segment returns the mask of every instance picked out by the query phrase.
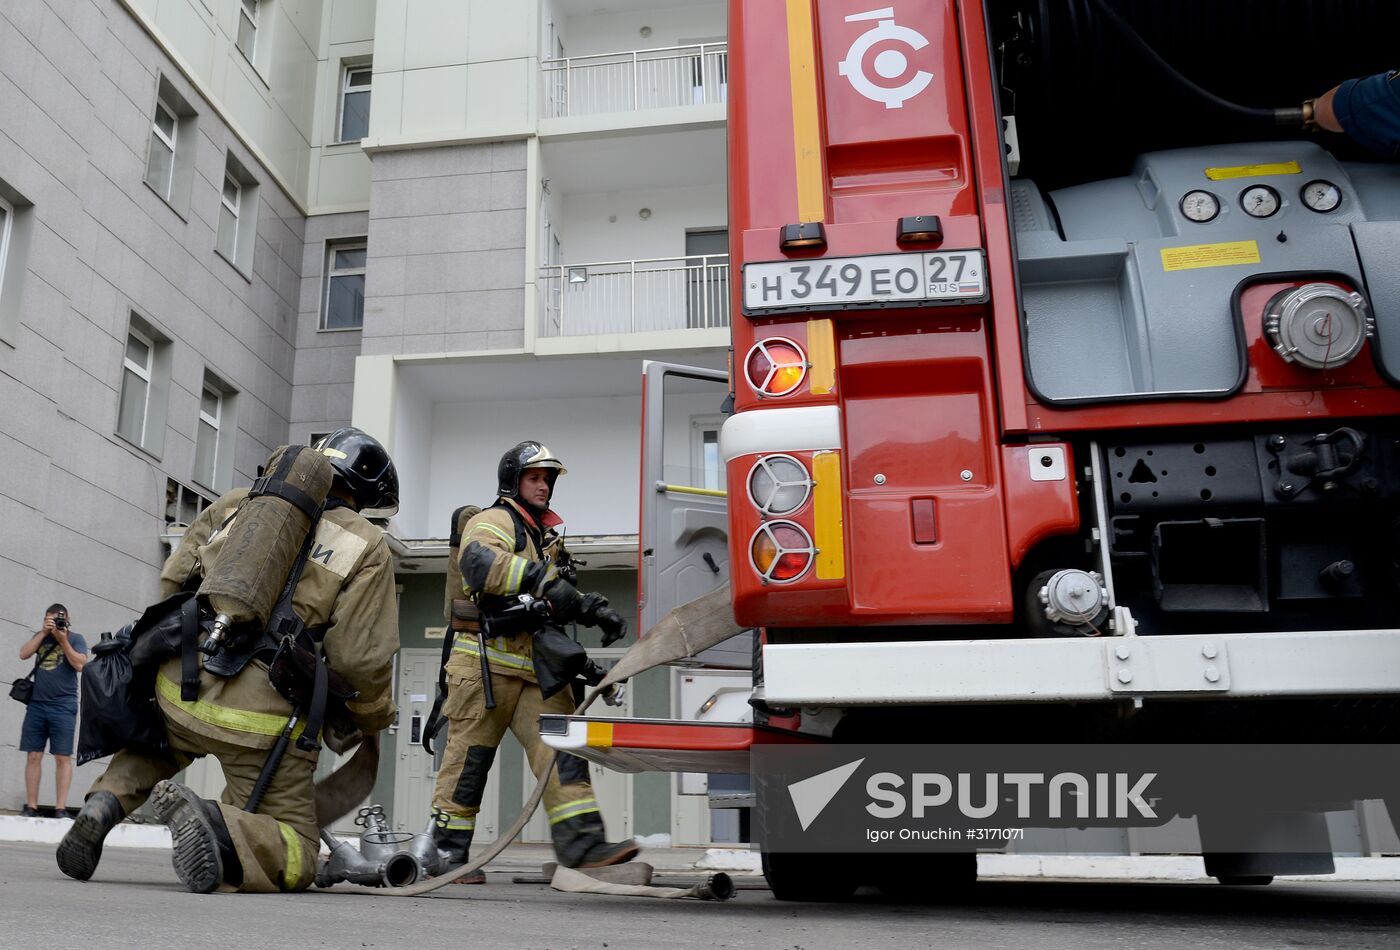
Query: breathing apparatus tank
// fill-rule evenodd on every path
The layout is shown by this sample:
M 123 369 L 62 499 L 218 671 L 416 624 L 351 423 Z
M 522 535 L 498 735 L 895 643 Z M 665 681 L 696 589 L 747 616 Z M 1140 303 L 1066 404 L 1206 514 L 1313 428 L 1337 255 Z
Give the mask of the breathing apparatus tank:
M 229 636 L 249 631 L 262 632 L 281 594 L 289 574 L 332 485 L 334 471 L 326 456 L 306 446 L 283 446 L 274 451 L 246 499 L 240 505 L 218 559 L 205 576 L 198 590 L 199 600 L 215 615 L 212 630 L 199 649 L 210 656 L 216 654 Z
M 452 616 L 452 601 L 464 597 L 463 578 L 460 567 L 461 548 L 465 526 L 481 509 L 474 505 L 464 505 L 453 512 L 451 520 L 449 543 L 449 553 L 446 574 L 444 606 L 444 621 L 450 623 Z

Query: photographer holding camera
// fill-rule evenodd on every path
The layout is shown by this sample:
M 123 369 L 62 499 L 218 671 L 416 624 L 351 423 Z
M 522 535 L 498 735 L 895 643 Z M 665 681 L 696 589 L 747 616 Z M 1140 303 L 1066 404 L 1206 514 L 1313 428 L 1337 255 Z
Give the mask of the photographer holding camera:
M 78 674 L 87 662 L 87 644 L 82 635 L 72 632 L 67 609 L 61 604 L 53 604 L 46 610 L 43 627 L 21 646 L 18 657 L 23 661 L 35 657 L 34 686 L 23 723 L 19 749 L 26 753 L 26 804 L 20 814 L 36 818 L 42 758 L 46 743 L 55 760 L 56 816 L 67 817 L 66 802 L 73 772 L 72 756 L 78 707 Z

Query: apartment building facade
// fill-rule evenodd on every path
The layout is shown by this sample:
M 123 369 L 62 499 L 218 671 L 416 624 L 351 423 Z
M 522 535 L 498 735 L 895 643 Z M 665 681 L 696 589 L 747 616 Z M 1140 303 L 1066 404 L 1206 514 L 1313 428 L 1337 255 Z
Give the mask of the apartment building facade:
M 462 503 L 490 503 L 499 455 L 524 437 L 546 441 L 569 465 L 555 500 L 592 585 L 635 620 L 641 366 L 648 359 L 723 368 L 728 342 L 724 102 L 727 82 L 724 4 L 638 0 L 0 0 L 0 450 L 11 470 L 0 486 L 0 628 L 17 647 L 51 601 L 66 602 L 79 630 L 93 633 L 123 624 L 155 597 L 159 565 L 184 524 L 219 492 L 247 482 L 272 448 L 354 422 L 387 442 L 401 471 L 404 505 L 387 528 L 401 586 L 400 714 L 375 794 L 403 828 L 425 821 L 435 762 L 416 743 L 435 680 L 449 513 Z M 711 830 L 703 799 L 679 795 L 673 776 L 599 776 L 614 829 L 704 843 Z M 712 480 L 720 406 L 711 393 L 672 401 L 680 433 L 666 460 L 678 484 Z M 509 820 L 530 786 L 519 747 L 506 744 L 483 813 Z M 23 788 L 18 705 L 0 715 L 0 806 L 17 806 Z M 680 673 L 667 669 L 638 678 L 630 704 L 637 715 L 674 715 Z M 96 765 L 78 770 L 73 799 L 96 777 Z M 217 787 L 217 771 L 198 767 L 190 781 Z

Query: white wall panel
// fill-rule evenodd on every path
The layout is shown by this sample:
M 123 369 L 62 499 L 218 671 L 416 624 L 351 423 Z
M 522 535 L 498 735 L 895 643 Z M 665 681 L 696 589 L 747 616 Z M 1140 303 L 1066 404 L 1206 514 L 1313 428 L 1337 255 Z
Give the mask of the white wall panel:
M 564 243 L 566 262 L 610 261 L 684 256 L 686 229 L 723 228 L 727 224 L 726 193 L 722 184 L 652 191 L 568 194 L 563 197 L 563 219 L 556 224 Z M 639 218 L 639 210 L 648 208 L 652 215 L 646 219 Z

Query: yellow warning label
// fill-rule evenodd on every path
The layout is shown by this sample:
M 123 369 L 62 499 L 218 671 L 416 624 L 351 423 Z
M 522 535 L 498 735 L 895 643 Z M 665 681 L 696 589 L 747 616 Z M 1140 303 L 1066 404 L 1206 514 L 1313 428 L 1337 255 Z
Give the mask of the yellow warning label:
M 1216 181 L 1228 179 L 1280 175 L 1301 174 L 1302 170 L 1300 165 L 1296 160 L 1287 162 L 1225 167 L 1209 167 L 1204 170 L 1205 176 L 1210 180 Z
M 1168 272 L 1211 267 L 1261 263 L 1257 241 L 1242 241 L 1161 249 L 1163 270 Z

